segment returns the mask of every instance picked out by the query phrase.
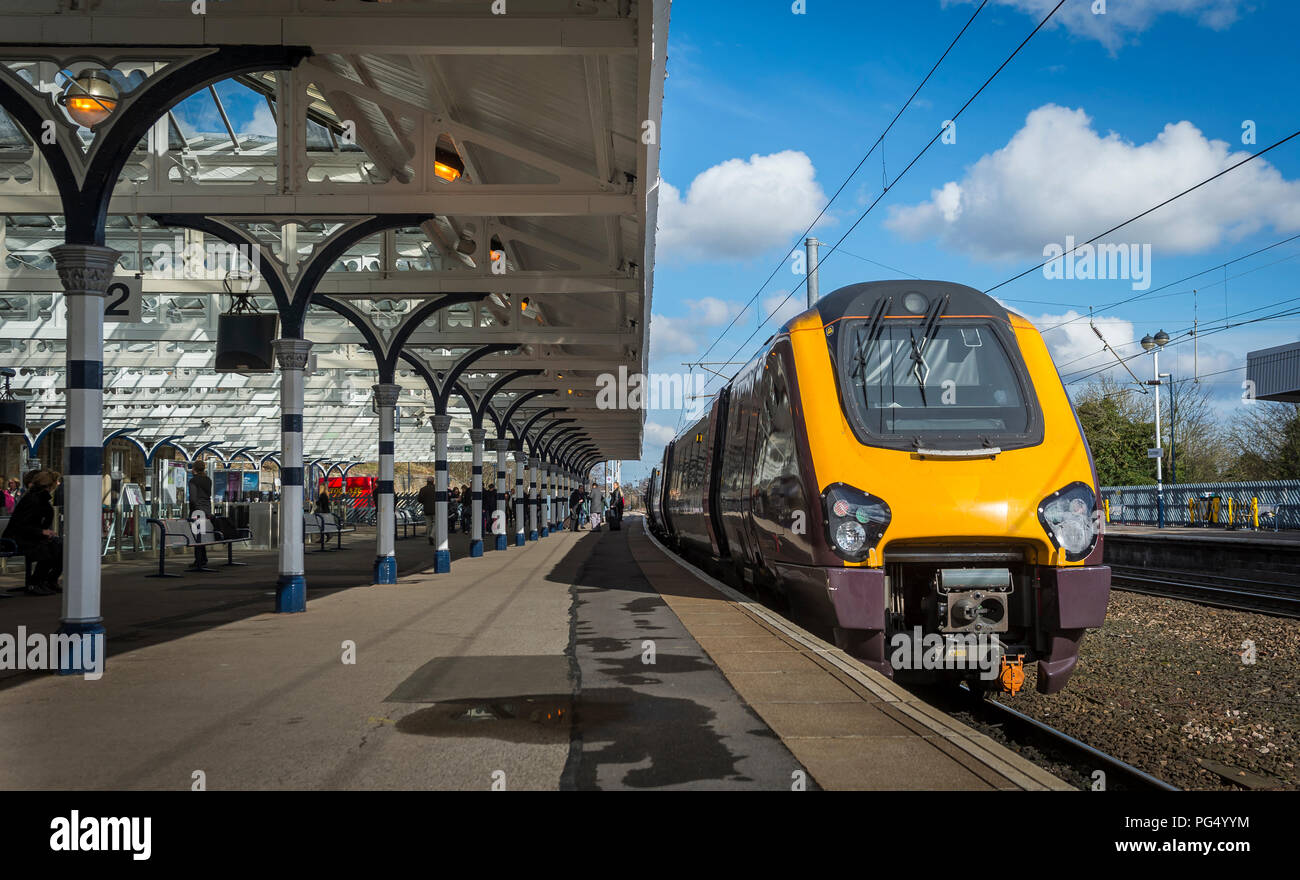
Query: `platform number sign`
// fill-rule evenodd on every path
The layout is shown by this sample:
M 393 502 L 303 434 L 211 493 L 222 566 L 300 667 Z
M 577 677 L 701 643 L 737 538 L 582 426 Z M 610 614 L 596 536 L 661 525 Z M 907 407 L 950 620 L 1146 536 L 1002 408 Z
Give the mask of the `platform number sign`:
M 142 319 L 142 278 L 133 276 L 114 278 L 105 291 L 104 304 L 104 323 L 140 323 Z

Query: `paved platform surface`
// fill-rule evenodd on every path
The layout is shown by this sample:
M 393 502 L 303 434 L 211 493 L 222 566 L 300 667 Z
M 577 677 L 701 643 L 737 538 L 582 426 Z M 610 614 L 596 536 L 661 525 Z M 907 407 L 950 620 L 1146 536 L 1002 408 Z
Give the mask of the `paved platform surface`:
M 479 558 L 457 558 L 450 574 L 431 575 L 432 550 L 422 538 L 398 541 L 399 584 L 369 586 L 374 534 L 355 534 L 342 554 L 308 554 L 308 612 L 289 616 L 269 613 L 275 554 L 243 554 L 249 567 L 164 581 L 145 578 L 145 565 L 106 565 L 104 610 L 110 659 L 102 680 L 8 671 L 0 682 L 0 788 L 190 789 L 199 772 L 209 789 L 514 789 L 861 788 L 1054 788 L 1064 784 L 931 709 L 869 670 L 762 609 L 715 590 L 654 546 L 635 518 L 621 532 L 563 533 Z M 0 632 L 51 631 L 58 623 L 58 598 L 24 597 L 0 603 Z M 343 662 L 355 644 L 355 663 Z
M 1162 529 L 1154 526 L 1140 525 L 1107 524 L 1105 534 L 1120 537 L 1136 537 L 1216 543 L 1255 544 L 1265 545 L 1276 544 L 1294 547 L 1300 546 L 1300 530 L 1250 530 L 1246 529 L 1230 530 L 1218 528 L 1168 527 Z

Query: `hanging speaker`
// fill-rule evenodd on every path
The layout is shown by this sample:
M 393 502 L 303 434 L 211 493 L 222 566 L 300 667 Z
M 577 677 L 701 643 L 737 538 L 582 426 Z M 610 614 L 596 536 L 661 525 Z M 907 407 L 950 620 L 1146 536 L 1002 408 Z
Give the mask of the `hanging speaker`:
M 0 434 L 23 434 L 25 427 L 25 402 L 16 400 L 1 400 L 0 405 Z
M 3 390 L 0 394 L 0 434 L 16 434 L 21 435 L 25 433 L 25 411 L 26 403 L 15 398 L 10 389 L 10 380 L 17 374 L 11 367 L 0 368 L 0 374 L 4 383 Z
M 218 329 L 215 372 L 270 373 L 275 369 L 272 343 L 277 334 L 278 315 L 271 313 L 231 313 L 218 315 Z

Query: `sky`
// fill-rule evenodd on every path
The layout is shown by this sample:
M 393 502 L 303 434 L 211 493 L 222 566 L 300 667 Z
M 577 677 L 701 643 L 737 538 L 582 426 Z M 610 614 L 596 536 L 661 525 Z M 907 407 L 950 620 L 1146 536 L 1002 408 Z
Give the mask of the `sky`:
M 1300 4 L 1279 0 L 1069 0 L 956 119 L 955 127 L 903 174 L 910 161 L 1034 29 L 1056 0 L 991 0 L 812 231 L 823 244 L 822 295 L 851 283 L 913 276 L 991 288 L 1054 255 L 1046 248 L 1084 242 L 1300 129 L 1294 98 L 1300 65 L 1293 38 L 1300 28 Z M 651 371 L 678 374 L 700 359 L 742 363 L 807 300 L 791 258 L 812 223 L 979 6 L 978 0 L 750 2 L 742 5 L 679 0 L 672 7 L 662 128 L 660 206 L 650 351 Z M 991 293 L 1039 326 L 1071 392 L 1116 359 L 1104 351 L 1088 317 L 1122 356 L 1141 352 L 1137 339 L 1164 328 L 1174 339 L 1159 366 L 1179 378 L 1196 374 L 1212 388 L 1221 412 L 1240 404 L 1246 352 L 1300 339 L 1300 315 L 1240 324 L 1300 304 L 1293 278 L 1300 256 L 1300 237 L 1300 136 L 1101 240 L 1131 246 L 1143 270 L 1126 278 L 1081 279 L 1035 270 Z M 625 478 L 644 477 L 684 421 L 679 411 L 650 410 L 641 462 L 624 462 Z M 1129 363 L 1145 379 L 1153 369 L 1148 354 Z M 1195 360 L 1188 330 L 1196 317 L 1201 329 Z M 715 366 L 729 377 L 740 363 Z
M 1300 81 L 1300 3 L 1285 0 L 1069 0 L 962 112 L 945 137 L 906 167 L 1033 30 L 1057 0 L 852 0 L 748 0 L 744 4 L 678 0 L 672 5 L 661 137 L 661 175 L 650 344 L 650 371 L 678 375 L 702 359 L 728 377 L 807 301 L 793 259 L 810 224 L 822 244 L 821 294 L 850 283 L 909 277 L 946 280 L 988 290 L 1043 262 L 1047 248 L 1086 241 L 1300 129 L 1294 89 Z M 1048 278 L 1040 268 L 991 292 L 1039 326 L 1072 393 L 1103 369 L 1128 380 L 1089 323 L 1124 357 L 1141 351 L 1138 340 L 1163 328 L 1176 340 L 1161 357 L 1161 372 L 1201 377 L 1225 418 L 1241 403 L 1246 352 L 1300 339 L 1300 314 L 1241 324 L 1300 304 L 1300 290 L 1292 282 L 1300 257 L 1300 220 L 1300 135 L 1100 241 L 1131 246 L 1144 271 L 1111 279 Z M 679 409 L 649 410 L 641 459 L 622 464 L 626 478 L 645 477 L 686 419 Z M 266 103 L 228 81 L 217 86 L 240 133 L 275 134 Z M 221 122 L 207 94 L 198 94 L 176 110 L 190 130 L 221 131 Z M 970 25 L 868 159 L 863 158 L 966 23 Z M 724 381 L 695 367 L 710 396 Z M 1144 379 L 1152 372 L 1150 355 L 1129 362 Z M 1188 333 L 1196 318 L 1201 329 L 1195 354 Z

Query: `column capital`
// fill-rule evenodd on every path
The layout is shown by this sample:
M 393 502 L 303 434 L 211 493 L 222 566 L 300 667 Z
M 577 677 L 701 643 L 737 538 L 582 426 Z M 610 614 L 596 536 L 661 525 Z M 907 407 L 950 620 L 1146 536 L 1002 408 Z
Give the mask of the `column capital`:
M 376 405 L 380 407 L 395 407 L 400 396 L 401 386 L 394 384 L 381 383 L 372 386 Z
M 505 453 L 510 451 L 510 440 L 507 438 L 497 438 L 495 441 L 495 451 L 499 453 Z
M 451 427 L 452 418 L 450 415 L 440 414 L 431 417 L 431 424 L 435 433 L 447 433 Z
M 291 370 L 303 371 L 307 368 L 312 343 L 308 340 L 296 338 L 281 338 L 272 341 L 273 349 L 279 366 L 282 371 Z
M 482 428 L 471 428 L 468 433 L 471 443 L 480 445 L 484 443 L 486 434 L 486 430 Z
M 112 279 L 120 252 L 112 248 L 96 245 L 64 244 L 50 248 L 49 252 L 56 262 L 56 268 L 65 293 L 69 295 L 103 296 Z
M 532 456 L 528 458 L 528 463 L 530 467 L 535 469 L 541 466 L 541 458 L 537 456 Z

